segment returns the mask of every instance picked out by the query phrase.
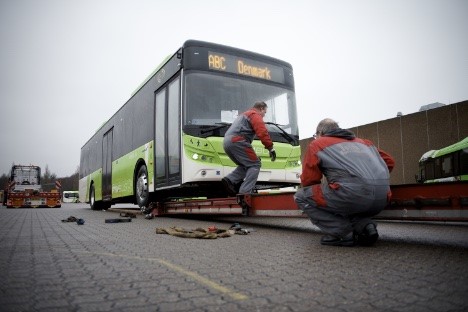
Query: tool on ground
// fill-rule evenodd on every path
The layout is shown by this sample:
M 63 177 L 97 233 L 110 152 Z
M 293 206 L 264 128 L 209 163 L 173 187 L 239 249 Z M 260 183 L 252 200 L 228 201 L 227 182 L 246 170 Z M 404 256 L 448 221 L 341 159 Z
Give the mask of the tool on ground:
M 121 212 L 120 215 L 121 217 L 136 218 L 136 214 L 135 213 L 127 212 Z
M 105 219 L 105 223 L 116 223 L 131 222 L 131 218 L 125 219 L 119 218 L 115 218 L 117 219 Z
M 75 218 L 77 217 L 71 216 L 66 219 L 60 220 L 63 222 L 75 222 L 79 219 Z

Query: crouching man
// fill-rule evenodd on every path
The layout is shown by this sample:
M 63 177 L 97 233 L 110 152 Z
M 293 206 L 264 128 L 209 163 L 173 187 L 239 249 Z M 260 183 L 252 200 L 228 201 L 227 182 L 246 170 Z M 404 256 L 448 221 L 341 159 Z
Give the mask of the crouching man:
M 321 245 L 344 246 L 352 246 L 356 244 L 369 246 L 374 244 L 378 238 L 377 225 L 371 218 L 383 210 L 391 197 L 390 184 L 390 173 L 394 166 L 394 160 L 390 155 L 375 147 L 371 141 L 358 138 L 350 131 L 340 128 L 334 120 L 326 118 L 319 123 L 316 130 L 315 139 L 310 142 L 304 157 L 301 179 L 302 188 L 297 191 L 294 198 L 298 206 L 326 235 L 321 238 Z

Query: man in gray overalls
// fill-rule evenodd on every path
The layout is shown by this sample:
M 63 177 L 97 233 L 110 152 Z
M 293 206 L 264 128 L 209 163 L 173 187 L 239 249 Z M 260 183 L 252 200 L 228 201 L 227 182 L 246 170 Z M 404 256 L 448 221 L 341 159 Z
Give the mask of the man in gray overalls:
M 375 222 L 370 219 L 383 210 L 389 201 L 391 194 L 389 183 L 391 171 L 395 164 L 394 159 L 387 153 L 379 149 L 369 140 L 357 138 L 351 131 L 339 128 L 338 124 L 330 119 L 324 119 L 317 125 L 316 139 L 311 141 L 304 155 L 301 179 L 302 188 L 297 191 L 294 197 L 298 206 L 311 220 L 317 226 L 326 234 L 321 240 L 321 245 L 344 246 L 352 246 L 356 244 L 370 246 L 378 240 L 378 234 Z
M 263 118 L 267 111 L 267 104 L 263 102 L 256 102 L 252 108 L 237 117 L 225 134 L 224 141 L 224 150 L 229 157 L 238 167 L 221 180 L 229 195 L 233 196 L 238 193 L 243 194 L 249 194 L 253 192 L 261 167 L 261 162 L 259 158 L 256 154 L 251 144 L 255 135 L 260 139 L 262 143 L 268 151 L 272 161 L 276 160 L 276 153 L 273 147 L 273 143 L 266 128 Z

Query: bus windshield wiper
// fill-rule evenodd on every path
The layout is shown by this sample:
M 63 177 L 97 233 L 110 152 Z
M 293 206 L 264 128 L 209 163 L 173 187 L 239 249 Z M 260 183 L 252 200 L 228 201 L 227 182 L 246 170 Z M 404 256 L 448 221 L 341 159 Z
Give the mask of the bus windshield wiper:
M 292 136 L 292 135 L 288 133 L 278 124 L 271 122 L 265 122 L 265 124 L 272 125 L 273 125 L 278 128 L 281 132 L 283 136 L 284 137 L 288 140 L 287 141 L 291 143 L 291 145 L 295 146 L 299 145 L 298 140 Z
M 227 127 L 231 125 L 231 123 L 223 122 L 219 123 L 215 123 L 219 126 L 214 126 L 214 127 L 203 130 L 201 130 L 201 134 L 203 134 L 214 131 Z

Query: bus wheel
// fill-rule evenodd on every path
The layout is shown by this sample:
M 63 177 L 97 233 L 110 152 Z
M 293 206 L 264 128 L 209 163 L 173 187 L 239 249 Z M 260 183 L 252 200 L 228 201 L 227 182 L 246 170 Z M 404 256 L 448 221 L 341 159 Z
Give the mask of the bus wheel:
M 98 206 L 95 199 L 95 188 L 93 183 L 90 187 L 90 193 L 89 198 L 90 206 L 92 210 L 97 210 L 98 208 Z
M 139 207 L 147 207 L 149 202 L 148 178 L 148 174 L 147 169 L 145 165 L 142 165 L 139 169 L 137 174 L 135 186 L 135 191 L 136 201 Z

